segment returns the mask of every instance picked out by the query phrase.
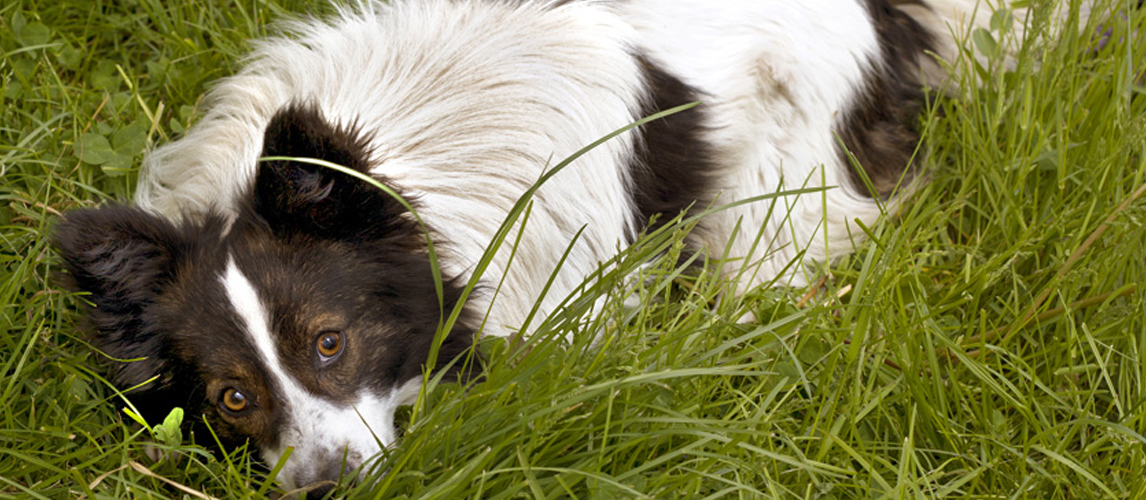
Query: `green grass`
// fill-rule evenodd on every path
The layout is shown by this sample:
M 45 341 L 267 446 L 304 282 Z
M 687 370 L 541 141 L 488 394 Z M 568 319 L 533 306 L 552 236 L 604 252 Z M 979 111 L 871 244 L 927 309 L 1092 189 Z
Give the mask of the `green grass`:
M 713 263 L 698 275 L 664 264 L 645 271 L 651 280 L 633 285 L 643 307 L 621 308 L 626 286 L 609 280 L 595 291 L 616 297 L 602 312 L 587 314 L 590 298 L 574 302 L 527 346 L 486 340 L 487 378 L 468 390 L 441 384 L 419 406 L 398 415 L 406 433 L 381 466 L 390 471 L 373 484 L 349 485 L 339 493 L 353 498 L 775 498 L 779 499 L 924 498 L 1146 499 L 1146 200 L 1136 199 L 1146 182 L 1146 89 L 1142 88 L 1146 43 L 1144 15 L 1120 5 L 1126 18 L 1101 16 L 1115 30 L 1106 49 L 1093 51 L 1093 26 L 1049 40 L 1015 41 L 1016 67 L 967 68 L 985 82 L 956 98 L 935 98 L 924 116 L 929 183 L 897 215 L 869 228 L 874 239 L 824 273 L 825 280 L 808 289 L 764 289 L 737 300 L 715 300 L 721 286 Z M 0 498 L 261 498 L 277 491 L 240 450 L 221 461 L 184 441 L 175 460 L 154 464 L 144 452 L 154 439 L 121 412 L 122 401 L 101 377 L 101 355 L 85 343 L 76 309 L 80 299 L 60 289 L 48 236 L 60 212 L 110 199 L 127 200 L 145 147 L 175 138 L 197 116 L 200 96 L 209 82 L 234 70 L 249 40 L 289 12 L 323 12 L 300 2 L 219 2 L 19 0 L 0 7 L 0 330 Z M 660 247 L 679 252 L 678 237 L 665 232 L 624 256 L 617 265 L 627 266 Z M 572 330 L 606 332 L 595 348 L 580 334 L 569 347 L 558 339 Z M 756 313 L 758 324 L 735 323 L 746 310 Z

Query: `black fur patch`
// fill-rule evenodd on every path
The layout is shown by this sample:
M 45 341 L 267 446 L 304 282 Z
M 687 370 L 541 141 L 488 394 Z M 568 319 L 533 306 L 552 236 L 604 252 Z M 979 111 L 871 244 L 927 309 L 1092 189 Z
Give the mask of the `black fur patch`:
M 327 167 L 297 160 L 273 160 L 260 163 L 256 176 L 253 196 L 247 197 L 256 216 L 249 219 L 263 219 L 277 234 L 298 233 L 327 238 L 356 239 L 386 239 L 388 243 L 401 243 L 404 248 L 424 247 L 424 239 L 416 226 L 406 215 L 407 210 L 392 196 L 361 180 Z M 263 157 L 285 157 L 320 160 L 342 166 L 364 174 L 369 174 L 371 152 L 369 135 L 363 133 L 354 125 L 341 127 L 331 124 L 315 106 L 292 104 L 279 111 L 268 124 L 264 139 Z M 385 178 L 374 177 L 385 185 Z
M 702 104 L 648 123 L 641 128 L 636 157 L 630 167 L 639 227 L 647 224 L 652 217 L 658 216 L 654 227 L 671 219 L 690 207 L 706 208 L 711 199 L 716 167 L 711 146 L 701 137 L 707 124 Z M 641 118 L 701 99 L 697 91 L 643 55 L 637 55 L 648 89 L 641 111 Z
M 839 131 L 843 144 L 856 158 L 874 187 L 877 195 L 887 198 L 901 180 L 909 181 L 913 173 L 912 156 L 919 141 L 919 134 L 915 127 L 922 102 L 919 61 L 933 45 L 931 35 L 913 19 L 895 6 L 904 4 L 923 5 L 918 0 L 866 0 L 865 4 L 875 26 L 881 51 L 882 64 L 872 68 L 866 79 L 868 86 L 861 91 L 855 103 L 844 113 L 843 126 Z M 846 152 L 841 149 L 839 153 L 847 168 L 853 187 L 863 194 L 871 194 L 858 173 L 852 168 Z

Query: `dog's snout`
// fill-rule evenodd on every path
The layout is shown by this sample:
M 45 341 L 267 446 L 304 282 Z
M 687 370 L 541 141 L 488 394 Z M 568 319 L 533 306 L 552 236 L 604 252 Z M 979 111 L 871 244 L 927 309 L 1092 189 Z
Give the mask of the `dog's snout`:
M 318 500 L 330 497 L 331 492 L 337 487 L 344 473 L 342 457 L 327 457 L 323 459 L 316 460 L 310 464 L 308 470 L 295 475 L 292 482 L 299 485 L 305 492 L 300 496 L 306 500 Z
M 328 498 L 335 487 L 336 483 L 332 481 L 322 481 L 309 489 L 308 490 L 305 495 L 305 500 L 319 500 Z

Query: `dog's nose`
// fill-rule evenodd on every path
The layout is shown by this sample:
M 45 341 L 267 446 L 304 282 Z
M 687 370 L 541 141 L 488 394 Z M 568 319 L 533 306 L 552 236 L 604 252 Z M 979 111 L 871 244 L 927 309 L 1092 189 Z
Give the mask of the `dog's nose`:
M 361 453 L 345 449 L 318 449 L 305 447 L 294 451 L 280 473 L 283 486 L 295 500 L 318 500 L 332 496 L 331 492 L 341 484 L 356 484 L 359 478 L 363 461 Z
M 310 489 L 309 489 L 305 495 L 305 500 L 320 500 L 328 497 L 336 485 L 330 482 L 324 482 Z
M 299 484 L 305 484 L 306 494 L 302 497 L 306 500 L 319 500 L 330 497 L 332 492 L 338 485 L 338 481 L 342 475 L 342 460 L 331 460 L 322 461 L 325 465 L 326 470 L 311 476 L 309 481 L 299 481 Z

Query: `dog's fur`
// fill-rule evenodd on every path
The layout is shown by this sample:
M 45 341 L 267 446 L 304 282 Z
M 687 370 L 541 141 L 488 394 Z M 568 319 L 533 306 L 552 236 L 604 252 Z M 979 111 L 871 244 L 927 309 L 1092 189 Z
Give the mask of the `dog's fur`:
M 803 283 L 807 264 L 849 251 L 857 232 L 852 220 L 870 223 L 902 197 L 895 190 L 910 181 L 918 137 L 913 128 L 925 78 L 943 78 L 927 52 L 952 57 L 961 18 L 976 23 L 974 0 L 730 0 L 715 2 L 685 0 L 396 0 L 388 4 L 366 0 L 327 21 L 289 24 L 286 36 L 261 41 L 243 70 L 218 84 L 208 97 L 208 112 L 182 139 L 152 152 L 141 175 L 136 208 L 112 206 L 70 213 L 58 229 L 57 245 L 79 289 L 90 293 L 97 344 L 117 359 L 145 358 L 117 365 L 115 381 L 124 388 L 139 386 L 133 399 L 152 420 L 181 405 L 210 423 L 227 446 L 249 440 L 269 464 L 295 448 L 280 476 L 288 486 L 333 480 L 359 466 L 395 439 L 393 412 L 415 395 L 441 313 L 423 232 L 404 206 L 381 190 L 334 170 L 290 160 L 258 162 L 261 156 L 318 158 L 368 173 L 414 204 L 441 254 L 446 312 L 453 308 L 474 266 L 510 207 L 550 166 L 604 135 L 660 110 L 698 100 L 703 104 L 621 135 L 584 155 L 538 190 L 511 267 L 508 249 L 499 252 L 482 279 L 500 292 L 474 296 L 436 358 L 443 364 L 466 352 L 476 334 L 504 336 L 516 330 L 536 302 L 547 315 L 599 265 L 636 236 L 650 219 L 790 188 L 831 187 L 823 192 L 727 209 L 703 220 L 688 240 L 694 250 L 733 257 L 726 270 L 747 270 L 741 289 L 765 283 Z M 573 235 L 585 228 L 544 297 L 541 293 Z M 848 152 L 864 167 L 863 177 L 853 168 Z

